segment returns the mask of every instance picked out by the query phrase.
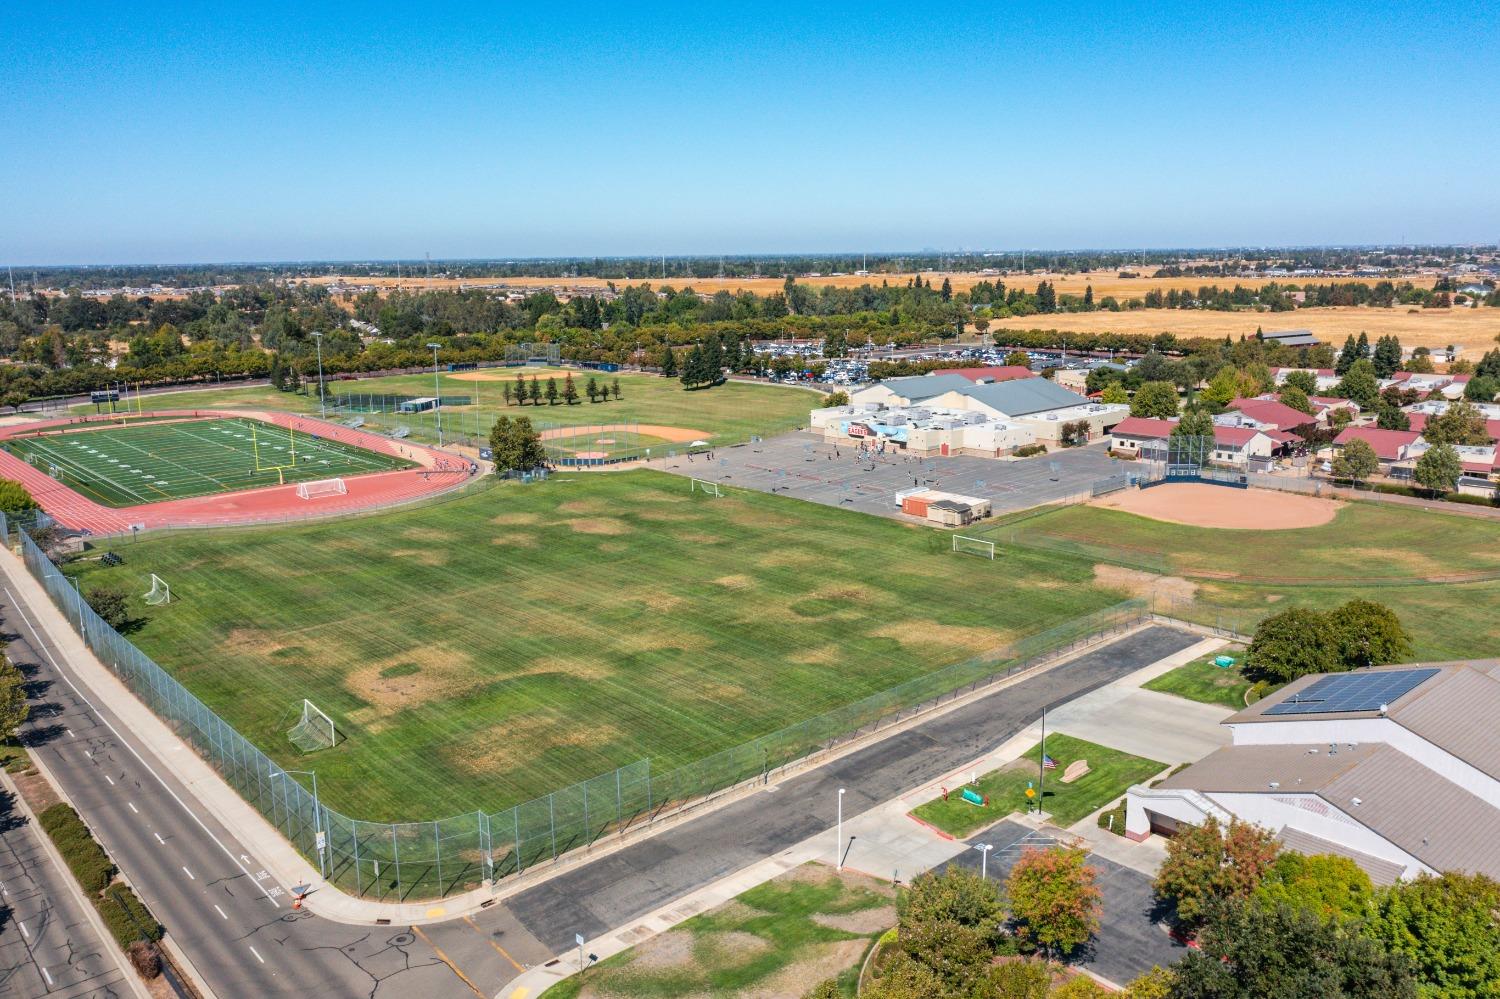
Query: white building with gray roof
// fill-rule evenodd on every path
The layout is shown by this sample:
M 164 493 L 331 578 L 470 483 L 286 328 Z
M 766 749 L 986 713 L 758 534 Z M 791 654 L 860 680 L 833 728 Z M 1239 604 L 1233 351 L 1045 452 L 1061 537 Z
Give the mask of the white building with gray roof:
M 1127 795 L 1126 834 L 1137 841 L 1154 834 L 1170 835 L 1183 825 L 1235 816 L 1275 831 L 1288 847 L 1306 853 L 1335 853 L 1353 858 L 1377 883 L 1451 870 L 1500 876 L 1500 703 L 1500 659 L 1402 666 L 1304 677 L 1226 720 L 1233 743 L 1152 787 L 1132 786 Z

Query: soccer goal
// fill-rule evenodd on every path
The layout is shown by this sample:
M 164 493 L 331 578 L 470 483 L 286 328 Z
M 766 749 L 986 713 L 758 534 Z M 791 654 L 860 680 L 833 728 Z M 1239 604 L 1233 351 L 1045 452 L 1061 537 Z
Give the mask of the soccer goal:
M 171 593 L 169 585 L 155 574 L 150 574 L 151 588 L 143 597 L 144 601 L 147 605 L 162 605 L 171 602 Z
M 694 478 L 690 480 L 691 484 L 690 489 L 691 493 L 703 492 L 714 497 L 720 497 L 723 495 L 717 482 L 705 481 Z
M 297 486 L 297 496 L 302 499 L 314 499 L 328 496 L 343 495 L 347 493 L 347 487 L 344 479 L 339 478 L 301 482 Z
M 337 741 L 337 730 L 332 719 L 308 700 L 303 699 L 300 719 L 287 734 L 291 743 L 304 753 L 309 753 L 333 747 Z
M 995 546 L 994 542 L 966 536 L 954 535 L 952 541 L 952 552 L 975 555 L 993 560 L 995 556 Z

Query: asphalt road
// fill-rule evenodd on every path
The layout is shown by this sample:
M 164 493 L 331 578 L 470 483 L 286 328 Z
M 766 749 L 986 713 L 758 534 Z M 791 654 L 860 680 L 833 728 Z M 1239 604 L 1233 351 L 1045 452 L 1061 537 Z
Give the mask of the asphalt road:
M 530 933 L 557 953 L 569 949 L 577 932 L 589 939 L 640 917 L 698 888 L 834 826 L 838 787 L 845 787 L 845 817 L 852 817 L 969 762 L 1033 723 L 1043 711 L 1198 642 L 1199 636 L 1158 625 L 1127 636 L 1044 673 L 987 696 L 777 786 L 762 791 L 512 896 L 504 904 Z
M 165 768 L 137 755 L 139 747 L 105 705 L 88 702 L 53 660 L 54 650 L 33 631 L 34 617 L 8 587 L 0 591 L 0 630 L 9 642 L 8 654 L 28 677 L 33 715 L 21 731 L 31 753 L 49 770 L 154 913 L 221 999 L 306 995 L 311 990 L 322 996 L 466 998 L 491 995 L 520 972 L 522 964 L 551 956 L 502 913 L 491 915 L 486 928 L 461 920 L 426 928 L 352 926 L 320 919 L 303 910 L 293 911 L 287 888 L 265 874 L 245 847 L 195 801 Z M 37 994 L 0 988 L 2 994 Z
M 120 969 L 108 951 L 116 944 L 99 936 L 84 914 L 83 905 L 68 888 L 69 873 L 54 864 L 42 847 L 41 837 L 46 835 L 21 813 L 11 794 L 0 788 L 0 995 L 72 999 L 131 996 Z

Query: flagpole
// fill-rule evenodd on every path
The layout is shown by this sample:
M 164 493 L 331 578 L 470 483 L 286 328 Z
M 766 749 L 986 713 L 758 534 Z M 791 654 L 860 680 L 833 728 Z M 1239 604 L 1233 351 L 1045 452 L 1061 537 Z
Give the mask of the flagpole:
M 1045 791 L 1045 768 L 1046 754 L 1045 747 L 1046 725 L 1046 710 L 1044 705 L 1042 712 L 1042 722 L 1041 750 L 1039 761 L 1038 803 L 1037 807 L 1039 818 L 1043 810 Z

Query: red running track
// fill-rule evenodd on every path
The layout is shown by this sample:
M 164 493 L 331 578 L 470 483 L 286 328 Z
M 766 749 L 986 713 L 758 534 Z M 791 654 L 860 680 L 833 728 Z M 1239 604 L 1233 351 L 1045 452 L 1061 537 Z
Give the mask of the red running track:
M 348 493 L 305 500 L 297 496 L 296 485 L 275 486 L 119 508 L 98 504 L 13 455 L 0 451 L 0 477 L 20 481 L 48 514 L 67 527 L 98 536 L 128 532 L 134 524 L 148 528 L 183 526 L 226 526 L 312 518 L 370 510 L 417 500 L 454 489 L 470 478 L 469 461 L 420 444 L 397 440 L 308 417 L 267 411 L 168 410 L 151 414 L 162 418 L 252 418 L 384 454 L 407 458 L 423 467 L 344 477 Z M 47 430 L 86 431 L 90 424 L 111 423 L 113 418 L 85 416 L 0 427 L 0 440 Z

